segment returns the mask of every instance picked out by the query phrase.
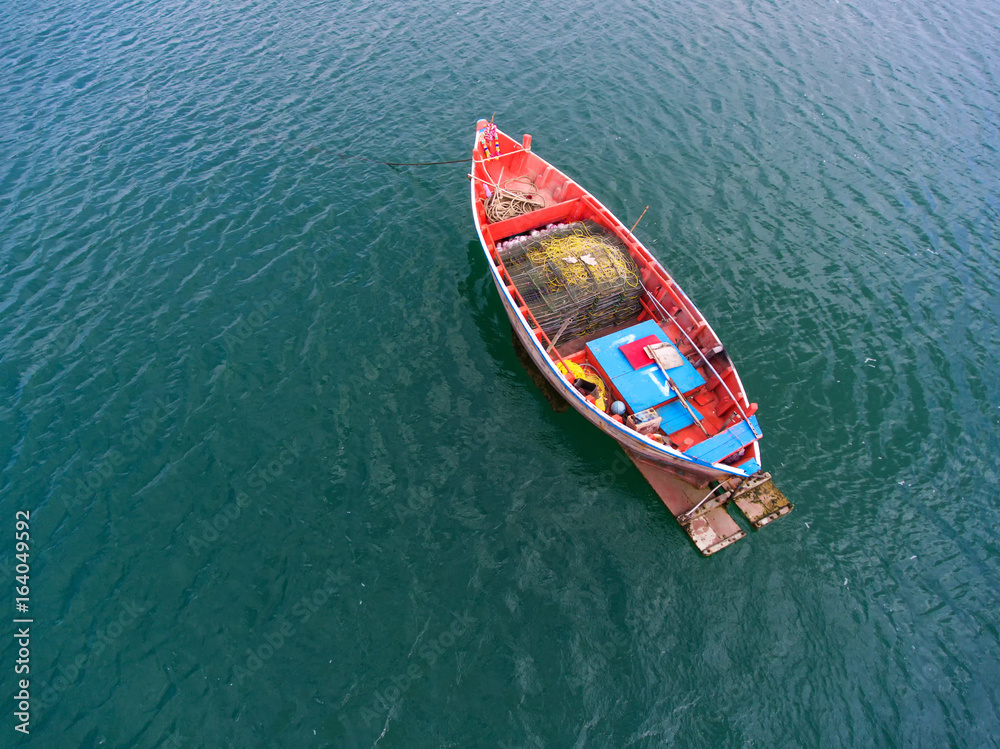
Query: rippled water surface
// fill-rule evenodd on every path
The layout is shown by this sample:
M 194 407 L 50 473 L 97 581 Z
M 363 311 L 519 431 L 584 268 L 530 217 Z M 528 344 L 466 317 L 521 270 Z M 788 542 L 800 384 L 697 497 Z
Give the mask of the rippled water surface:
M 587 4 L 511 1 L 496 7 L 465 3 L 160 2 L 14 3 L 0 10 L 0 533 L 0 573 L 12 601 L 15 511 L 30 510 L 31 736 L 15 733 L 10 698 L 0 729 L 2 746 L 249 747 L 996 746 L 1000 735 L 1000 376 L 1000 125 L 1000 11 L 986 0 L 834 0 Z M 709 559 L 702 559 L 636 470 L 575 412 L 554 413 L 519 363 L 472 226 L 463 165 L 394 169 L 372 161 L 443 161 L 467 155 L 477 117 L 493 115 L 506 132 L 532 132 L 536 151 L 577 178 L 629 224 L 650 206 L 637 232 L 697 302 L 727 344 L 761 416 L 764 464 L 797 507 L 790 516 Z M 15 643 L 9 638 L 0 667 L 3 695 L 16 693 Z

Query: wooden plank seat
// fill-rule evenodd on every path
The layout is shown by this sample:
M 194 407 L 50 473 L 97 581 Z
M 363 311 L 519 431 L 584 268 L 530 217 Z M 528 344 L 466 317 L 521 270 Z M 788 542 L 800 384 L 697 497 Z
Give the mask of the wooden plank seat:
M 580 220 L 588 215 L 586 206 L 580 199 L 576 198 L 532 211 L 492 224 L 483 225 L 484 234 L 489 236 L 495 242 L 545 226 L 550 223 L 563 222 L 569 223 Z
M 703 441 L 692 446 L 685 451 L 686 455 L 711 463 L 721 460 L 753 442 L 761 432 L 759 425 L 755 416 L 751 416 L 750 421 L 753 425 L 753 430 L 748 422 L 742 421 L 715 435 Z
M 677 398 L 666 404 L 657 408 L 656 411 L 661 418 L 661 429 L 668 435 L 673 434 L 688 426 L 692 425 L 695 420 L 683 405 Z M 693 410 L 701 420 L 702 414 L 691 404 Z

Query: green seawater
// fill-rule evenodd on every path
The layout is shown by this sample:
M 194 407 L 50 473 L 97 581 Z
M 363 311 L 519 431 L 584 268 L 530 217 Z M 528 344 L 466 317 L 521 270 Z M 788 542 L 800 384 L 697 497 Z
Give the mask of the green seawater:
M 836 0 L 583 4 L 511 1 L 497 6 L 451 2 L 22 2 L 0 9 L 0 602 L 0 747 L 979 747 L 1000 745 L 1000 376 L 1000 125 L 1000 11 L 986 0 Z M 764 467 L 796 506 L 794 513 L 705 560 L 618 448 L 573 411 L 555 412 L 519 362 L 472 225 L 464 165 L 390 169 L 376 161 L 449 161 L 469 154 L 476 118 L 495 115 L 496 123 L 584 185 L 629 225 L 650 205 L 636 232 L 703 311 L 729 349 L 760 416 Z M 29 612 L 15 611 L 17 511 L 29 511 Z M 30 673 L 19 676 L 15 618 L 30 616 Z M 30 735 L 15 730 L 18 678 L 30 679 Z

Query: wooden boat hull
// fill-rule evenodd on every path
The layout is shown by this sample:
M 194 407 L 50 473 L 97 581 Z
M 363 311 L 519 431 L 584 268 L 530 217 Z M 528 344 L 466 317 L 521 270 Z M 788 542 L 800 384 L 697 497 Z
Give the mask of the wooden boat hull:
M 738 375 L 718 337 L 693 303 L 635 236 L 605 206 L 566 175 L 531 152 L 529 135 L 520 143 L 478 121 L 471 178 L 471 199 L 476 228 L 494 283 L 515 334 L 536 368 L 567 403 L 597 428 L 619 443 L 703 553 L 711 554 L 746 535 L 725 512 L 724 505 L 743 481 L 756 474 L 754 502 L 746 500 L 741 507 L 751 508 L 755 528 L 789 511 L 791 506 L 770 483 L 768 474 L 761 474 L 760 431 L 753 414 L 757 405 L 749 403 Z M 624 395 L 624 380 L 612 379 L 596 351 L 604 340 L 615 339 L 607 346 L 626 349 L 641 333 L 619 338 L 614 325 L 594 333 L 607 338 L 587 339 L 588 331 L 576 332 L 584 348 L 556 345 L 573 316 L 569 314 L 558 332 L 539 323 L 538 314 L 545 312 L 536 299 L 534 310 L 501 255 L 509 241 L 531 243 L 541 227 L 550 234 L 565 225 L 551 222 L 589 220 L 623 246 L 640 272 L 641 310 L 622 334 L 656 325 L 657 339 L 673 347 L 684 364 L 699 375 L 686 391 L 670 379 L 665 365 L 659 367 L 664 381 L 658 383 L 665 399 L 659 408 L 683 404 L 691 420 L 673 432 L 644 432 L 635 424 L 642 408 Z M 563 357 L 597 357 L 585 362 L 611 383 L 611 393 L 633 411 L 631 424 L 597 406 L 598 400 L 588 397 L 570 375 Z M 505 168 L 508 181 L 527 180 L 539 195 L 521 195 L 536 203 L 510 215 L 487 217 L 487 207 L 494 192 L 500 192 Z M 643 373 L 656 380 L 652 361 L 628 372 L 644 384 Z M 684 392 L 705 396 L 699 413 L 686 400 Z M 718 495 L 696 496 L 715 481 Z M 716 355 L 726 364 L 721 374 L 711 362 Z M 558 262 L 577 262 L 559 250 Z M 685 338 L 690 345 L 687 355 L 680 350 Z M 695 357 L 697 369 L 687 356 Z

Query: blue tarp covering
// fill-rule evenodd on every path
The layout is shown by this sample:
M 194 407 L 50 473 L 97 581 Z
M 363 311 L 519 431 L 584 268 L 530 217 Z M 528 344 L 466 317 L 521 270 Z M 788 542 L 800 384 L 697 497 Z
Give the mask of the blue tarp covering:
M 655 321 L 649 320 L 613 334 L 592 341 L 586 345 L 591 356 L 599 363 L 631 409 L 636 412 L 660 405 L 676 397 L 655 363 L 635 371 L 619 347 L 651 335 L 660 341 L 673 344 Z M 687 393 L 705 382 L 693 365 L 685 359 L 684 365 L 667 370 L 682 392 Z

